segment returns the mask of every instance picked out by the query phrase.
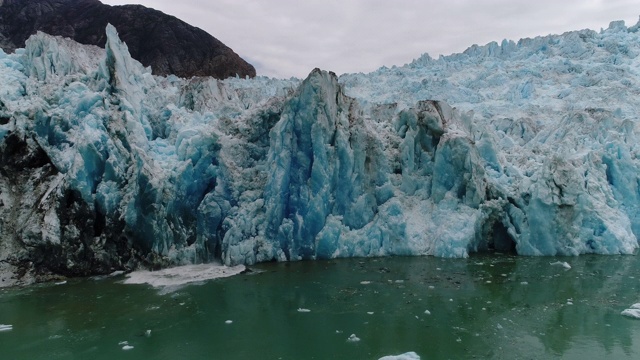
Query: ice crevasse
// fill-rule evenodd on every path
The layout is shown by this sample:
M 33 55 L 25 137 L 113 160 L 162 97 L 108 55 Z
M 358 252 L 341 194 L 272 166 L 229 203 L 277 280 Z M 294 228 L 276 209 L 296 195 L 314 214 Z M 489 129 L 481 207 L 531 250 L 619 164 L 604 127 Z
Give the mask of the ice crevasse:
M 637 248 L 640 229 L 638 138 L 640 51 L 638 28 L 615 22 L 599 33 L 591 30 L 470 47 L 465 53 L 433 59 L 426 55 L 403 67 L 383 68 L 373 73 L 337 75 L 316 69 L 305 80 L 192 78 L 158 77 L 131 58 L 115 29 L 108 25 L 106 49 L 77 44 L 70 40 L 39 33 L 13 54 L 0 53 L 0 261 L 63 274 L 90 274 L 140 266 L 152 267 L 219 260 L 228 265 L 278 261 L 358 256 L 423 255 L 464 258 L 471 252 L 491 250 L 529 255 L 630 254 Z

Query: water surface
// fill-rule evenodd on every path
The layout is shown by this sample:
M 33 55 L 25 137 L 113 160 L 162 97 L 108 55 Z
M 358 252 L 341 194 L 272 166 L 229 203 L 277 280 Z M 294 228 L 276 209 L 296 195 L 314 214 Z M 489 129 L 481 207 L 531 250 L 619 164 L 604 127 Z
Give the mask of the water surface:
M 640 321 L 621 316 L 620 312 L 640 300 L 640 264 L 635 256 L 587 256 L 560 259 L 569 263 L 572 269 L 549 265 L 559 259 L 505 256 L 474 256 L 468 259 L 444 259 L 424 257 L 364 259 L 262 264 L 254 267 L 260 274 L 247 274 L 187 286 L 169 294 L 146 285 L 124 285 L 121 278 L 71 280 L 62 285 L 47 284 L 18 289 L 0 289 L 0 324 L 13 324 L 13 330 L 0 332 L 1 359 L 375 359 L 382 356 L 414 351 L 424 359 L 594 359 L 598 358 L 635 359 L 640 358 Z M 361 341 L 346 341 L 354 333 Z M 124 341 L 134 348 L 123 351 Z

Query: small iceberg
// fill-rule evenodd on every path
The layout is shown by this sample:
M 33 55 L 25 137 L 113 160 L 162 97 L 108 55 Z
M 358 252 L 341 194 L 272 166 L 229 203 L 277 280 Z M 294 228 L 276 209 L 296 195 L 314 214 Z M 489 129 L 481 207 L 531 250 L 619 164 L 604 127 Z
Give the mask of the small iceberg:
M 358 342 L 360 341 L 360 337 L 359 339 L 355 334 L 351 334 L 347 340 L 347 342 Z
M 303 313 L 307 313 L 311 311 L 310 309 L 302 308 L 298 308 L 297 311 Z
M 10 325 L 0 324 L 0 332 L 5 331 L 11 331 L 13 329 L 13 325 Z
M 385 356 L 378 359 L 380 360 L 419 360 L 421 359 L 419 355 L 414 352 L 408 352 L 403 354 L 397 355 L 393 355 Z
M 636 319 L 640 319 L 640 303 L 637 303 L 632 305 L 631 304 L 630 308 L 626 309 L 621 312 L 621 315 Z
M 129 345 L 128 341 L 121 341 L 117 344 L 120 346 L 122 346 L 122 350 L 126 350 L 124 351 L 130 350 L 134 348 L 133 346 Z
M 561 266 L 567 270 L 571 269 L 571 265 L 566 262 L 557 261 L 557 262 L 550 263 L 551 266 Z

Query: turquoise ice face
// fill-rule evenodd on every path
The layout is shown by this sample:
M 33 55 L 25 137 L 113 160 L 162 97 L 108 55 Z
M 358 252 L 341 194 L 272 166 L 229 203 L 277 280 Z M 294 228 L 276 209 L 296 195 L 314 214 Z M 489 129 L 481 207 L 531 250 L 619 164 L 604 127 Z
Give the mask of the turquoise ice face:
M 6 251 L 1 260 L 15 253 L 23 260 L 59 273 L 82 274 L 126 268 L 220 261 L 229 264 L 361 256 L 410 255 L 465 257 L 476 251 L 515 252 L 526 255 L 631 254 L 637 249 L 640 230 L 636 118 L 639 100 L 628 93 L 637 90 L 637 29 L 614 26 L 602 32 L 584 31 L 470 48 L 464 53 L 433 60 L 426 55 L 404 67 L 384 68 L 370 74 L 337 75 L 316 69 L 305 80 L 180 78 L 154 76 L 131 57 L 112 26 L 108 26 L 106 49 L 79 45 L 69 40 L 37 33 L 15 54 L 0 53 L 0 144 L 3 150 L 2 201 L 0 216 L 8 222 L 0 230 Z

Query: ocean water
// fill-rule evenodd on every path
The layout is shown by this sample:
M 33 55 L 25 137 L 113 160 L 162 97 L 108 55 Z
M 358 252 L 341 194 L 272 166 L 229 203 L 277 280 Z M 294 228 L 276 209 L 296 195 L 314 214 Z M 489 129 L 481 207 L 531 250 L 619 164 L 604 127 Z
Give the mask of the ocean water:
M 13 325 L 10 330 L 0 331 L 0 359 L 372 359 L 414 351 L 423 359 L 640 359 L 640 321 L 622 316 L 621 311 L 640 301 L 640 263 L 636 256 L 584 256 L 572 258 L 538 258 L 501 255 L 485 255 L 462 259 L 444 259 L 429 257 L 403 257 L 264 264 L 253 267 L 254 273 L 213 280 L 168 291 L 145 285 L 124 285 L 121 277 L 70 280 L 64 284 L 43 284 L 22 288 L 0 289 L 0 324 Z M 571 268 L 550 264 L 559 260 L 568 263 Z M 353 333 L 360 341 L 348 341 Z

